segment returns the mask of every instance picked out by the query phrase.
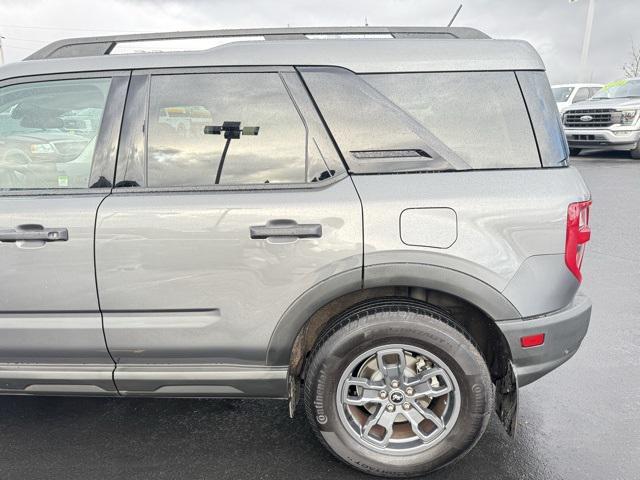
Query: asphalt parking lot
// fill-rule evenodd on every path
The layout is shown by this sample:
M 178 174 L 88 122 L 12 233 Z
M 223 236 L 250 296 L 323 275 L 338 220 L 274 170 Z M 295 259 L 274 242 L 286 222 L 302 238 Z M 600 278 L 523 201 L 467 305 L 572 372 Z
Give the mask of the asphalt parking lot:
M 476 448 L 458 463 L 432 475 L 428 479 L 640 479 L 640 203 L 640 161 L 631 160 L 627 154 L 608 153 L 580 156 L 572 162 L 582 173 L 593 193 L 592 225 L 593 233 L 584 266 L 584 289 L 595 303 L 590 330 L 579 352 L 567 364 L 521 391 L 519 433 L 513 440 L 508 437 L 495 417 Z M 285 402 L 261 401 L 0 397 L 0 480 L 55 479 L 221 479 L 234 478 L 273 479 L 368 478 L 336 461 L 314 438 L 301 409 L 294 420 L 289 420 Z

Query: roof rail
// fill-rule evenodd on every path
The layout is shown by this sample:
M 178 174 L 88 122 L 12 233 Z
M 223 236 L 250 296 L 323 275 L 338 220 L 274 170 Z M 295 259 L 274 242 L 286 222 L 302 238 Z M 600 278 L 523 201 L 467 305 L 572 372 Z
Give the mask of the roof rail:
M 66 39 L 54 42 L 37 51 L 24 60 L 31 60 L 108 55 L 118 43 L 125 43 L 149 41 L 193 39 L 224 37 L 262 36 L 267 40 L 293 40 L 306 39 L 310 35 L 361 35 L 388 34 L 395 38 L 437 38 L 486 39 L 491 37 L 480 31 L 472 28 L 462 27 L 368 27 L 319 27 L 297 28 L 241 29 L 188 31 L 156 33 L 133 34 Z

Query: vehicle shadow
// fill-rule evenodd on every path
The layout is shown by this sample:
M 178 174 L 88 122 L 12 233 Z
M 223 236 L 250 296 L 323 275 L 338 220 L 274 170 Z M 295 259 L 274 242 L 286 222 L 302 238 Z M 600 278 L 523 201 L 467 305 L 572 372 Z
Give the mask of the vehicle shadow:
M 295 419 L 289 419 L 285 402 L 262 400 L 140 399 L 36 397 L 0 397 L 3 425 L 0 431 L 0 478 L 25 480 L 46 478 L 87 479 L 110 477 L 132 479 L 184 479 L 271 478 L 278 479 L 371 478 L 341 463 L 322 447 L 311 431 L 300 404 Z M 528 478 L 554 478 L 536 445 L 536 435 L 522 427 L 516 440 L 510 440 L 497 420 L 493 418 L 485 435 L 477 446 L 459 462 L 429 476 L 429 480 L 473 478 L 515 479 Z
M 630 153 L 625 151 L 614 151 L 596 150 L 594 151 L 582 152 L 577 156 L 573 156 L 570 158 L 570 162 L 589 163 L 605 163 L 609 165 L 626 165 L 635 163 L 640 164 L 640 160 L 631 158 Z

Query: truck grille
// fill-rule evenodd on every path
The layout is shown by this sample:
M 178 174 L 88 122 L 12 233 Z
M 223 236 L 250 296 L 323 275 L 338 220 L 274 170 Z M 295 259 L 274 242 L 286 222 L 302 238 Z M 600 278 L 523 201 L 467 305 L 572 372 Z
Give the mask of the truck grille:
M 597 128 L 608 127 L 614 123 L 614 116 L 615 110 L 611 109 L 585 109 L 581 110 L 571 110 L 566 112 L 564 116 L 564 126 L 571 128 Z

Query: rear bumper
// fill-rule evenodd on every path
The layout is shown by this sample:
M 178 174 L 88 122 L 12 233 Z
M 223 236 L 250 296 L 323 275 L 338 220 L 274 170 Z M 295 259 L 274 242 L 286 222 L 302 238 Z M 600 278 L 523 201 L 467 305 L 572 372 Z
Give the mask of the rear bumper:
M 511 321 L 497 322 L 497 326 L 501 329 L 510 346 L 515 373 L 519 386 L 524 386 L 538 379 L 564 363 L 575 354 L 586 334 L 589 324 L 591 312 L 591 302 L 587 296 L 577 295 L 571 304 L 561 310 L 539 317 L 532 317 Z M 524 348 L 520 345 L 520 337 L 544 332 L 545 336 L 544 344 L 538 347 Z
M 616 150 L 630 150 L 634 149 L 640 140 L 640 130 L 621 130 L 599 129 L 591 129 L 587 128 L 573 129 L 565 128 L 565 132 L 569 146 L 572 148 L 606 148 Z

